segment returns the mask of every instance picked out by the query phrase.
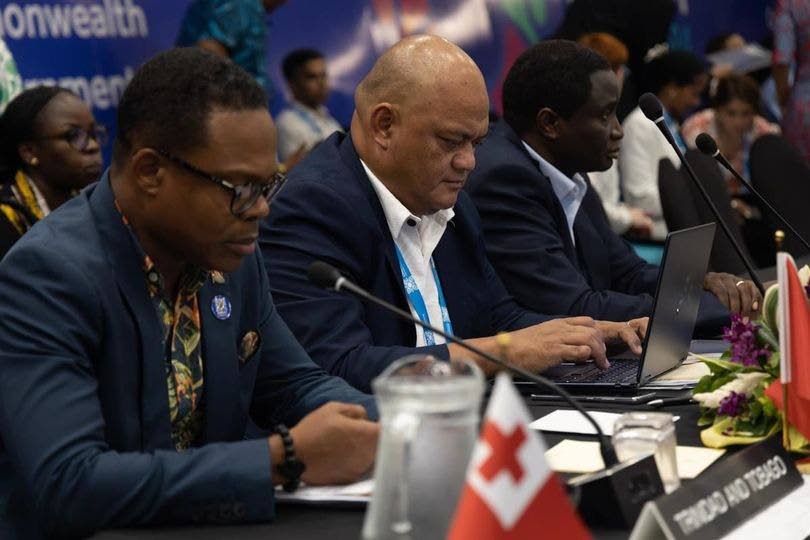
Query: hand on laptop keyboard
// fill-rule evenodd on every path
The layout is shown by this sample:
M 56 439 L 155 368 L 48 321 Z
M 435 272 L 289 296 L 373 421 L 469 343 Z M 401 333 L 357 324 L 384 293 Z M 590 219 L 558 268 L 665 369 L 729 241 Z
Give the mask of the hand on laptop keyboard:
M 642 341 L 646 333 L 649 317 L 644 317 L 625 322 L 597 321 L 597 327 L 602 331 L 605 342 L 609 344 L 613 343 L 624 342 L 633 354 L 640 355 L 642 351 Z

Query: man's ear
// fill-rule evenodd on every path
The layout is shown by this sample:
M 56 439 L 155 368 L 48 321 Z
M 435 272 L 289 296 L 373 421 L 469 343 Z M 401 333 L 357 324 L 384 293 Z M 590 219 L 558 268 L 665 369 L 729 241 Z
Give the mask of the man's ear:
M 371 109 L 370 120 L 371 136 L 377 145 L 386 150 L 389 148 L 392 135 L 393 129 L 400 119 L 400 112 L 397 106 L 390 103 L 385 102 L 376 105 Z
M 135 182 L 139 190 L 149 195 L 154 196 L 159 192 L 160 188 L 165 180 L 166 172 L 166 168 L 161 157 L 155 150 L 148 148 L 141 148 L 132 155 L 130 161 L 130 165 Z
M 537 114 L 535 118 L 535 129 L 543 138 L 551 140 L 557 140 L 561 134 L 562 125 L 564 121 L 556 112 L 548 108 L 542 108 Z

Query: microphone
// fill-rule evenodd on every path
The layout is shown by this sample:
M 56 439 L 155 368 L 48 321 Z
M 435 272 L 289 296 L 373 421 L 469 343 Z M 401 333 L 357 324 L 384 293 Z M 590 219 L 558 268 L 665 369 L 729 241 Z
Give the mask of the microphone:
M 787 221 L 753 186 L 750 182 L 745 179 L 739 174 L 718 149 L 716 142 L 708 133 L 700 133 L 696 139 L 696 146 L 703 154 L 712 157 L 726 169 L 752 193 L 778 220 L 787 229 L 810 251 L 810 245 Z
M 662 104 L 654 94 L 647 92 L 639 98 L 639 107 L 647 118 L 654 122 L 669 143 L 674 149 L 687 173 L 698 189 L 702 197 L 710 209 L 736 253 L 743 263 L 752 280 L 764 297 L 765 289 L 754 269 L 752 264 L 732 234 L 727 223 L 726 223 L 685 157 L 666 124 L 664 117 Z
M 584 416 L 593 427 L 599 437 L 600 451 L 606 467 L 610 467 L 618 463 L 616 453 L 598 424 L 591 416 L 570 394 L 548 379 L 530 372 L 481 350 L 469 344 L 453 335 L 422 321 L 411 314 L 373 295 L 346 278 L 334 267 L 322 261 L 314 261 L 308 269 L 308 276 L 311 281 L 321 287 L 337 291 L 346 290 L 401 317 L 422 327 L 426 328 L 443 337 L 448 341 L 455 343 L 495 364 L 512 372 L 562 397 L 562 399 Z
M 472 346 L 453 335 L 422 321 L 403 310 L 371 294 L 342 275 L 336 268 L 322 261 L 315 261 L 308 268 L 308 278 L 319 286 L 337 291 L 346 290 L 356 295 L 363 300 L 379 306 L 410 322 L 428 329 L 454 343 L 556 394 L 587 419 L 598 436 L 600 451 L 606 468 L 602 471 L 573 478 L 566 484 L 573 492 L 573 498 L 579 500 L 578 504 L 582 517 L 592 526 L 605 526 L 629 529 L 633 527 L 645 503 L 665 493 L 653 454 L 619 464 L 614 449 L 596 421 L 570 394 L 548 379 L 534 374 Z

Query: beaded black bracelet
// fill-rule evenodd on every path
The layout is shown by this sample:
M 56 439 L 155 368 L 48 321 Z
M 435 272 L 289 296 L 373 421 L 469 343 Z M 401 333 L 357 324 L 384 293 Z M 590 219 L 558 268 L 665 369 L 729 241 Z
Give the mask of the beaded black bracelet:
M 300 477 L 306 469 L 305 464 L 298 459 L 295 453 L 294 445 L 292 437 L 287 427 L 283 424 L 277 424 L 273 431 L 281 437 L 285 453 L 285 461 L 275 466 L 275 468 L 278 473 L 286 478 L 286 482 L 282 486 L 285 491 L 292 492 L 297 489 L 300 483 Z

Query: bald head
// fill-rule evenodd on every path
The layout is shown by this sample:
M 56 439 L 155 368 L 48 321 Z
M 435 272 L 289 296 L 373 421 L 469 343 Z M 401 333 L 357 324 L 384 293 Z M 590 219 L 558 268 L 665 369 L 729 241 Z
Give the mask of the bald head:
M 361 159 L 387 188 L 415 215 L 425 215 L 454 206 L 458 194 L 475 163 L 474 147 L 487 133 L 489 104 L 485 82 L 480 71 L 470 57 L 454 44 L 436 36 L 415 36 L 403 40 L 384 53 L 358 87 L 355 95 L 356 107 L 351 126 L 352 141 Z
M 430 97 L 450 85 L 468 92 L 477 92 L 486 98 L 486 88 L 483 76 L 474 61 L 459 47 L 443 38 L 435 36 L 420 35 L 405 38 L 390 48 L 380 57 L 366 77 L 359 84 L 355 93 L 356 107 L 361 114 L 378 103 L 385 102 L 400 105 L 404 105 Z

